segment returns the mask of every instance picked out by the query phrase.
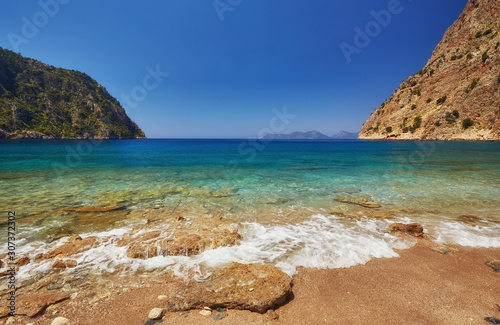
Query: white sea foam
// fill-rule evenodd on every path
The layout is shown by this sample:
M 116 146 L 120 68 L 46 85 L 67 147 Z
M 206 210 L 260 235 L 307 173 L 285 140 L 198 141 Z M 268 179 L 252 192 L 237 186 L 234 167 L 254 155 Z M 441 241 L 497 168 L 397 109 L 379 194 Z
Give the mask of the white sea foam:
M 115 272 L 119 266 L 124 266 L 131 272 L 139 270 L 170 270 L 182 277 L 193 276 L 197 280 L 202 280 L 209 275 L 211 269 L 233 262 L 248 264 L 255 263 L 275 266 L 290 275 L 294 274 L 297 267 L 324 268 L 343 268 L 365 263 L 374 258 L 390 258 L 399 256 L 394 250 L 411 248 L 417 241 L 413 239 L 403 239 L 387 233 L 388 226 L 394 222 L 410 223 L 411 219 L 403 218 L 395 220 L 375 220 L 366 218 L 358 221 L 333 216 L 315 215 L 310 220 L 294 225 L 265 225 L 254 222 L 243 223 L 239 231 L 243 238 L 238 245 L 208 250 L 194 256 L 159 256 L 147 259 L 133 259 L 126 256 L 127 248 L 116 246 L 117 239 L 132 229 L 124 228 L 98 233 L 90 233 L 81 236 L 98 236 L 104 240 L 99 246 L 70 257 L 78 261 L 78 266 L 73 269 L 67 269 L 66 272 L 75 272 L 87 269 L 107 273 Z M 431 235 L 440 243 L 452 243 L 465 246 L 482 247 L 500 247 L 500 225 L 492 223 L 482 226 L 471 226 L 456 222 L 441 222 Z M 25 278 L 39 272 L 49 272 L 51 265 L 51 261 L 44 262 L 20 267 L 19 278 Z M 23 250 L 30 250 L 30 256 L 49 251 L 48 246 L 36 243 L 25 246 Z M 67 237 L 50 245 L 51 249 L 65 242 Z M 166 228 L 162 235 L 168 237 L 173 233 Z
M 476 225 L 474 226 L 459 222 L 441 222 L 435 229 L 435 241 L 438 243 L 444 243 L 457 244 L 462 246 L 494 248 L 500 248 L 500 224 L 484 221 L 482 225 Z

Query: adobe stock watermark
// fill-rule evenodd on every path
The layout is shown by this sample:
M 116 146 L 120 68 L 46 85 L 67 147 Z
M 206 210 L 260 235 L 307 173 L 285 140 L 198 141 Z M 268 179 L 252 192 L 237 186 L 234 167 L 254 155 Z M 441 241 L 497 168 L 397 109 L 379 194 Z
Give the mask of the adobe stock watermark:
M 348 64 L 352 63 L 352 56 L 355 54 L 361 54 L 363 49 L 365 49 L 371 42 L 375 38 L 382 32 L 383 28 L 388 27 L 392 20 L 393 16 L 401 14 L 403 12 L 404 8 L 399 0 L 389 0 L 387 4 L 387 9 L 384 9 L 377 11 L 371 9 L 370 14 L 373 18 L 373 20 L 368 21 L 363 28 L 355 25 L 354 30 L 355 34 L 352 43 L 345 42 L 341 42 L 339 46 Z M 413 0 L 407 0 L 411 2 Z
M 14 51 L 19 53 L 19 46 L 26 44 L 32 39 L 36 37 L 41 29 L 45 27 L 49 22 L 53 18 L 58 14 L 62 5 L 68 4 L 71 0 L 41 0 L 37 2 L 41 10 L 36 11 L 29 20 L 25 15 L 20 19 L 23 23 L 20 33 L 9 32 L 7 36 Z
M 65 147 L 66 151 L 64 163 L 52 162 L 52 168 L 56 173 L 58 178 L 59 177 L 63 176 L 66 171 L 70 169 L 78 167 L 82 163 L 83 159 L 91 155 L 95 148 L 102 143 L 103 139 L 89 139 L 87 140 L 79 140 L 76 146 L 68 145 Z
M 220 21 L 224 21 L 226 12 L 231 12 L 244 1 L 242 0 L 214 0 L 212 3 L 215 10 L 220 20 Z
M 409 155 L 407 159 L 403 157 L 399 157 L 400 169 L 406 172 L 413 172 L 418 167 L 425 163 L 429 157 L 435 153 L 436 149 L 436 143 L 432 141 L 423 141 L 421 142 L 417 142 L 417 148 Z
M 147 97 L 149 92 L 155 90 L 163 82 L 164 78 L 169 76 L 169 72 L 162 72 L 159 64 L 157 64 L 154 69 L 149 66 L 148 65 L 145 69 L 147 73 L 142 79 L 142 83 L 132 88 L 129 94 L 122 94 L 121 97 L 122 103 L 126 110 L 134 109 L 138 107 L 138 103 L 145 101 Z
M 241 161 L 250 162 L 255 160 L 259 152 L 262 152 L 266 146 L 265 144 L 274 140 L 270 139 L 266 140 L 261 138 L 266 134 L 280 133 L 284 131 L 287 126 L 292 122 L 290 121 L 294 119 L 298 116 L 291 114 L 289 114 L 285 106 L 281 111 L 275 108 L 272 111 L 274 116 L 269 121 L 268 126 L 265 127 L 259 130 L 257 139 L 248 139 L 241 142 L 238 146 L 238 154 L 242 157 Z M 227 163 L 225 171 L 226 176 L 229 176 L 239 168 L 240 161 L 236 160 L 232 160 Z

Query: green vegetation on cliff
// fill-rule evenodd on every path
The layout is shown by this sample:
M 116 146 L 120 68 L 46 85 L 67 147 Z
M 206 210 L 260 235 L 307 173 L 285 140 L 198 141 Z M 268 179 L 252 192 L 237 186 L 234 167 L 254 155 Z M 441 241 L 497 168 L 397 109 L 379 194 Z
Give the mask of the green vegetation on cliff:
M 375 110 L 363 126 L 359 138 L 364 139 L 419 140 L 500 140 L 500 0 L 469 0 L 462 13 L 452 26 L 444 33 L 442 41 L 437 45 L 426 65 L 418 72 L 404 80 L 399 87 L 379 108 Z M 386 132 L 389 127 L 393 132 Z M 409 124 L 413 120 L 413 125 Z
M 119 102 L 108 93 L 106 89 L 86 74 L 78 71 L 63 69 L 44 64 L 36 60 L 23 57 L 13 52 L 0 47 L 0 138 L 145 138 L 144 133 L 126 114 Z

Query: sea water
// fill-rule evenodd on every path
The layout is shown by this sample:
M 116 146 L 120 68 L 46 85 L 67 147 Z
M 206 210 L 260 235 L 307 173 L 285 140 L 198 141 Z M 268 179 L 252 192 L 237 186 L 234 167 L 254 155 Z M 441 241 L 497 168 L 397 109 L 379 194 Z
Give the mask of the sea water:
M 239 231 L 243 238 L 239 245 L 206 251 L 194 257 L 157 257 L 147 260 L 136 261 L 127 258 L 123 247 L 117 247 L 113 239 L 78 256 L 80 267 L 96 267 L 111 273 L 119 264 L 126 264 L 133 268 L 169 268 L 179 273 L 204 266 L 213 267 L 232 262 L 272 264 L 291 274 L 297 266 L 328 268 L 345 267 L 368 262 L 371 258 L 398 256 L 394 250 L 409 247 L 415 243 L 388 235 L 386 231 L 392 222 L 420 222 L 433 241 L 479 247 L 500 247 L 500 142 L 396 142 L 346 140 L 326 141 L 199 140 L 195 139 L 180 140 L 149 139 L 145 140 L 0 140 L 0 204 L 1 228 L 0 245 L 7 248 L 7 211 L 15 211 L 17 218 L 18 250 L 33 256 L 67 240 L 66 234 L 78 233 L 83 237 L 90 235 L 106 237 L 119 236 L 134 228 L 127 218 L 127 212 L 159 207 L 167 211 L 188 211 L 194 219 L 201 213 L 230 218 L 241 224 Z M 83 217 L 74 213 L 60 213 L 61 209 L 74 207 L 114 207 L 118 213 Z M 42 263 L 35 267 L 41 272 L 50 266 Z M 366 206 L 360 204 L 367 198 L 376 205 Z M 32 268 L 22 268 L 21 273 L 37 271 Z M 345 203 L 345 196 L 359 199 Z

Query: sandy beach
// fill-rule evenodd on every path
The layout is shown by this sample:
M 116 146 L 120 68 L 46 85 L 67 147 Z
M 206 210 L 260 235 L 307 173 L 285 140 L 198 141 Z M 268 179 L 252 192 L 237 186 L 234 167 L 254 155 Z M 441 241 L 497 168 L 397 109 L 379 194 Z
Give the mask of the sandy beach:
M 470 248 L 455 246 L 451 247 L 454 251 L 448 254 L 442 254 L 430 249 L 423 239 L 416 246 L 407 250 L 398 251 L 401 257 L 374 259 L 365 264 L 343 269 L 321 269 L 299 268 L 293 279 L 293 293 L 287 302 L 275 310 L 274 316 L 247 311 L 229 310 L 225 312 L 226 317 L 217 321 L 212 318 L 216 311 L 210 316 L 202 316 L 199 309 L 185 312 L 167 312 L 163 318 L 163 324 L 261 324 L 265 323 L 288 324 L 487 324 L 485 317 L 500 317 L 500 274 L 484 263 L 500 258 L 500 249 Z M 20 315 L 6 324 L 50 324 L 55 317 L 62 316 L 68 318 L 72 324 L 148 324 L 148 312 L 155 307 L 163 307 L 164 301 L 158 300 L 158 296 L 170 294 L 183 285 L 183 281 L 168 274 L 156 276 L 143 276 L 135 278 L 127 278 L 106 287 L 93 286 L 91 282 L 83 284 L 76 297 L 51 306 L 40 316 L 32 318 Z

